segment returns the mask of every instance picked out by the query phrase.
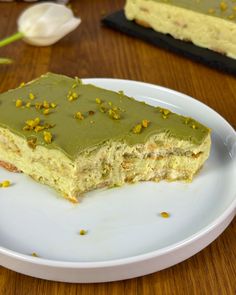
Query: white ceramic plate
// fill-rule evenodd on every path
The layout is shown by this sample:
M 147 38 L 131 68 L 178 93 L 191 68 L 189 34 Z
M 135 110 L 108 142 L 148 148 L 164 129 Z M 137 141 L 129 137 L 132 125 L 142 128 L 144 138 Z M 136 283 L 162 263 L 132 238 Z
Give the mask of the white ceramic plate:
M 171 266 L 184 260 L 198 252 L 220 235 L 234 217 L 236 200 L 235 182 L 236 176 L 236 138 L 235 131 L 219 114 L 200 102 L 183 94 L 161 87 L 139 82 L 113 79 L 85 79 L 84 83 L 92 83 L 102 87 L 114 90 L 124 90 L 126 94 L 155 106 L 159 105 L 181 114 L 191 116 L 212 128 L 212 146 L 211 155 L 204 167 L 191 184 L 178 182 L 172 183 L 161 182 L 157 183 L 150 182 L 137 184 L 114 189 L 97 191 L 87 194 L 80 205 L 74 205 L 58 196 L 54 191 L 47 187 L 39 184 L 22 174 L 13 174 L 0 169 L 0 180 L 9 179 L 15 184 L 7 189 L 0 189 L 0 264 L 8 268 L 28 275 L 51 280 L 70 282 L 100 282 L 125 279 L 148 274 Z M 158 214 L 164 210 L 171 214 L 170 218 L 164 219 Z M 81 228 L 89 231 L 86 235 L 82 236 L 78 234 Z M 41 257 L 31 257 L 33 252 L 37 253 Z

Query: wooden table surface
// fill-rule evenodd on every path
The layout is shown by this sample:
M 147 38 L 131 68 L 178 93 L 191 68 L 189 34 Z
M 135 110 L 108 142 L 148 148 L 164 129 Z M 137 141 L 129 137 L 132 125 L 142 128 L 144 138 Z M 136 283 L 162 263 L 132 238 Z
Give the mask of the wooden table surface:
M 144 81 L 174 89 L 194 97 L 208 105 L 228 120 L 231 125 L 236 126 L 236 78 L 232 76 L 196 63 L 183 57 L 171 53 L 102 26 L 100 20 L 102 16 L 122 8 L 124 4 L 124 0 L 89 0 L 72 1 L 72 6 L 76 14 L 82 17 L 82 24 L 78 29 L 53 46 L 42 48 L 30 46 L 21 41 L 0 49 L 0 57 L 12 57 L 15 61 L 13 65 L 0 65 L 0 92 L 17 86 L 23 81 L 28 81 L 48 71 L 74 76 L 85 77 L 110 77 Z M 177 265 L 163 271 L 142 277 L 124 281 L 98 284 L 70 284 L 46 281 L 19 274 L 0 266 L 0 295 L 43 294 L 82 294 L 86 295 L 93 294 L 107 295 L 114 294 L 120 295 L 125 294 L 216 294 L 234 295 L 236 290 L 236 223 L 234 220 L 222 235 L 209 246 L 193 257 Z M 10 35 L 16 31 L 16 20 L 21 11 L 30 4 L 19 3 L 0 3 L 0 38 Z

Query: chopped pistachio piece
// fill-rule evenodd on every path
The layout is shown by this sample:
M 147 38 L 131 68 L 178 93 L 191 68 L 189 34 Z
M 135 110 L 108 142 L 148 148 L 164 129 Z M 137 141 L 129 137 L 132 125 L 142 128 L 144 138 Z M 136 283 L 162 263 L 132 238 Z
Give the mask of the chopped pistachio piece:
M 21 107 L 23 105 L 23 101 L 21 99 L 17 99 L 15 104 L 17 108 Z
M 44 133 L 44 141 L 48 144 L 50 144 L 52 141 L 52 134 L 50 132 L 46 131 L 44 131 L 43 135 Z
M 142 127 L 147 128 L 150 123 L 151 122 L 145 119 L 143 120 L 142 121 Z
M 102 102 L 100 98 L 96 98 L 95 100 L 97 104 L 101 104 L 101 102 Z
M 99 109 L 102 113 L 106 113 L 107 111 L 107 107 L 103 105 L 101 105 Z
M 43 108 L 43 103 L 39 102 L 38 102 L 36 104 L 35 102 L 35 107 L 37 110 L 41 110 L 39 109 Z
M 77 119 L 82 120 L 84 119 L 84 117 L 81 112 L 77 112 L 75 115 L 76 120 Z
M 56 108 L 57 104 L 56 106 L 56 103 L 50 103 L 50 105 L 52 108 Z
M 43 112 L 44 115 L 48 115 L 50 113 L 50 109 L 44 109 Z
M 39 257 L 37 253 L 35 252 L 34 251 L 31 255 L 34 257 Z
M 4 180 L 1 184 L 0 182 L 0 187 L 5 188 L 10 186 L 11 184 L 9 180 Z
M 80 235 L 86 235 L 88 231 L 83 229 L 82 228 L 79 232 Z
M 75 91 L 74 93 L 73 91 L 72 96 L 74 99 L 78 98 L 78 95 Z
M 28 120 L 25 122 L 27 127 L 29 127 L 29 131 L 30 130 L 34 129 L 38 124 L 39 126 L 40 120 L 40 118 L 36 117 L 38 118 Z
M 35 98 L 34 94 L 33 93 L 29 93 L 29 99 L 34 100 Z
M 166 109 L 163 109 L 163 114 L 166 115 L 170 114 L 170 111 Z
M 108 113 L 110 117 L 116 120 L 120 119 L 120 114 L 116 111 L 113 109 L 109 109 Z
M 134 134 L 135 133 L 136 134 L 141 133 L 142 129 L 142 125 L 141 124 L 137 124 L 132 130 Z
M 169 218 L 170 216 L 171 215 L 167 212 L 162 212 L 161 211 L 160 216 L 164 218 Z
M 45 127 L 41 125 L 37 125 L 34 130 L 36 133 L 41 131 L 47 128 L 45 128 Z
M 50 108 L 50 104 L 45 100 L 44 99 L 43 106 L 45 109 L 49 109 Z

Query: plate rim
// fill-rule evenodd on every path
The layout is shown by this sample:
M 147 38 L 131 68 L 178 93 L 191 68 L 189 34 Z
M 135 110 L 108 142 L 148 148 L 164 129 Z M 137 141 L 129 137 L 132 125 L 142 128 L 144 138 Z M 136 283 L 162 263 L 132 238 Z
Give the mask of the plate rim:
M 39 257 L 34 257 L 5 248 L 0 245 L 0 254 L 4 255 L 17 260 L 43 266 L 62 268 L 79 269 L 94 269 L 118 266 L 127 265 L 148 260 L 162 256 L 185 247 L 204 237 L 215 229 L 228 218 L 231 216 L 231 222 L 236 214 L 236 191 L 234 197 L 234 198 L 224 211 L 215 219 L 210 223 L 195 233 L 180 241 L 159 249 L 145 253 L 123 258 L 106 260 L 104 261 L 87 261 L 87 262 L 55 260 L 47 259 Z M 213 112 L 214 116 L 217 116 L 229 131 L 236 136 L 236 133 L 234 129 L 226 119 L 213 109 L 204 103 L 193 97 L 187 94 L 162 86 L 146 82 L 134 80 L 100 77 L 98 78 L 83 78 L 82 81 L 86 83 L 92 83 L 97 86 L 96 81 L 100 81 L 109 82 L 109 81 L 127 84 L 136 84 L 140 86 L 155 88 L 179 97 L 183 97 L 189 101 L 193 101 L 200 106 L 206 108 L 207 111 Z M 236 156 L 234 160 L 236 163 Z M 226 226 L 223 230 L 224 230 L 228 227 Z M 221 234 L 220 232 L 217 237 Z

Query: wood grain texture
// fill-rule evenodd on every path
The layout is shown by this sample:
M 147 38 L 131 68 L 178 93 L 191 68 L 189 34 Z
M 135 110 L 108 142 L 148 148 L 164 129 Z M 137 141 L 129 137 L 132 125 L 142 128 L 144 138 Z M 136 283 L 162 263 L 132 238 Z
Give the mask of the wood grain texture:
M 15 61 L 13 65 L 0 65 L 0 92 L 4 91 L 17 86 L 23 81 L 28 81 L 48 71 L 74 76 L 85 77 L 110 77 L 144 81 L 174 89 L 194 97 L 210 106 L 228 120 L 230 124 L 236 127 L 236 78 L 231 75 L 222 73 L 177 55 L 168 52 L 141 41 L 111 30 L 101 25 L 100 20 L 102 16 L 122 8 L 124 4 L 124 0 L 89 0 L 72 1 L 72 6 L 82 19 L 82 24 L 78 29 L 51 47 L 38 48 L 30 46 L 21 41 L 0 49 L 0 56 L 13 58 Z M 233 295 L 236 291 L 236 223 L 235 220 L 222 235 L 208 247 L 193 257 L 171 268 L 146 276 L 126 281 L 98 284 L 69 284 L 46 281 L 25 276 L 0 267 L 0 295 L 37 295 L 53 294 L 108 295 L 112 294 L 117 295 L 128 294 L 133 295 L 150 294 L 206 294 Z M 29 4 L 19 3 L 0 3 L 0 38 L 10 35 L 16 31 L 16 18 Z

